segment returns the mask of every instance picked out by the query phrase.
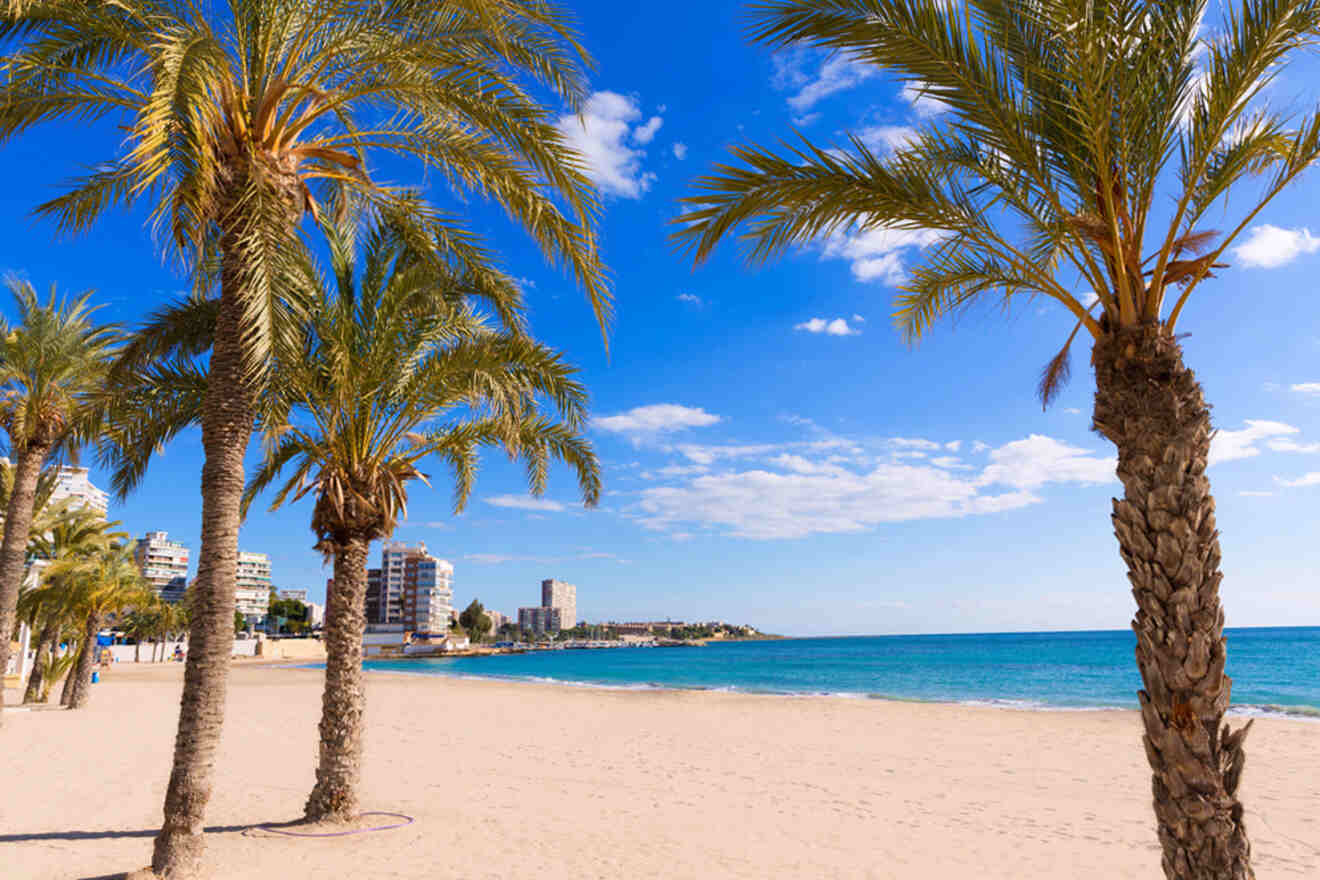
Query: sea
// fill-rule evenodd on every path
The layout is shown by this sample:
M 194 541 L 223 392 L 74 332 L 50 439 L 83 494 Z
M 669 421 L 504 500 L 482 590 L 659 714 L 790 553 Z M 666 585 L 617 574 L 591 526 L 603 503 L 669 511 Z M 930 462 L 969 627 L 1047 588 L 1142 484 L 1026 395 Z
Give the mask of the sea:
M 1134 659 L 1135 636 L 1129 631 L 1074 631 L 1058 632 L 808 638 L 712 643 L 702 647 L 555 650 L 493 656 L 366 661 L 369 670 L 632 689 L 693 689 L 799 696 L 817 695 L 907 701 L 950 702 L 1042 710 L 1135 708 L 1140 681 Z M 1234 628 L 1226 630 L 1234 714 L 1283 715 L 1320 720 L 1320 627 Z

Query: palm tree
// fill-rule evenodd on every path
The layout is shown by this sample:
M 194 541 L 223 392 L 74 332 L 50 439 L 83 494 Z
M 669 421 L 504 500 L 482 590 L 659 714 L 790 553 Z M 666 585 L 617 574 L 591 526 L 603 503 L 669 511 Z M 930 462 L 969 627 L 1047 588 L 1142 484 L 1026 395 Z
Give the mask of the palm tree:
M 877 229 L 936 230 L 941 236 L 901 288 L 895 317 L 909 341 L 922 337 L 935 320 L 987 300 L 1044 297 L 1061 304 L 1091 338 L 1096 381 L 1094 428 L 1116 445 L 1124 499 L 1115 501 L 1112 519 L 1136 601 L 1137 660 L 1144 686 L 1139 695 L 1165 874 L 1170 878 L 1243 878 L 1252 876 L 1239 789 L 1247 725 L 1233 732 L 1224 722 L 1230 692 L 1219 593 L 1220 551 L 1206 467 L 1212 428 L 1209 410 L 1176 340 L 1186 305 L 1243 230 L 1320 155 L 1320 116 L 1291 117 L 1267 107 L 1261 92 L 1295 51 L 1313 43 L 1320 28 L 1320 5 L 1312 0 L 1249 0 L 1225 5 L 1225 26 L 1202 37 L 1206 0 L 968 0 L 764 0 L 753 6 L 755 38 L 778 48 L 811 46 L 840 52 L 891 73 L 948 112 L 921 127 L 910 142 L 884 156 L 854 137 L 846 147 L 735 148 L 736 164 L 700 180 L 676 236 L 700 260 L 737 227 L 756 261 L 822 236 Z M 1066 378 L 1070 338 L 1044 371 L 1039 392 L 1046 405 Z M 1235 222 L 1224 235 L 1202 227 L 1211 209 L 1227 212 L 1227 194 L 1237 194 Z
M 64 704 L 73 709 L 83 708 L 90 696 L 90 680 L 95 657 L 97 634 L 111 614 L 149 603 L 151 596 L 134 561 L 131 549 L 128 545 L 107 540 L 88 554 L 57 560 L 49 568 L 50 579 L 65 591 L 64 600 L 71 614 L 82 624 L 81 641 L 74 671 L 70 673 L 71 686 Z
M 484 248 L 460 223 L 374 181 L 367 161 L 386 156 L 410 158 L 439 171 L 460 194 L 477 193 L 502 205 L 550 257 L 564 261 L 587 290 L 603 330 L 610 300 L 592 229 L 597 206 L 584 166 L 554 125 L 554 111 L 532 99 L 531 87 L 578 108 L 585 95 L 584 56 L 566 16 L 546 0 L 506 0 L 494 5 L 451 0 L 366 4 L 353 0 L 233 0 L 219 7 L 178 0 L 31 0 L 0 13 L 0 34 L 18 43 L 7 59 L 8 80 L 0 90 L 0 140 L 52 119 L 112 117 L 125 128 L 124 147 L 68 192 L 38 208 L 66 231 L 86 230 L 110 204 L 145 201 L 168 249 L 191 269 L 199 296 L 218 284 L 219 296 L 209 310 L 215 343 L 204 378 L 208 392 L 203 411 L 203 527 L 187 668 L 165 819 L 151 862 L 156 873 L 171 877 L 198 873 L 203 845 L 201 834 L 223 714 L 231 639 L 239 509 L 256 395 L 274 353 L 295 343 L 296 328 L 316 294 L 298 237 L 302 219 L 337 204 L 323 189 L 332 185 L 383 213 L 409 220 L 409 235 L 434 259 L 455 259 L 502 314 L 512 315 L 519 299 L 514 283 L 489 265 Z M 171 349 L 178 335 L 144 340 L 137 355 L 149 362 L 153 348 Z
M 599 466 L 589 443 L 578 433 L 585 420 L 586 394 L 560 356 L 518 334 L 493 331 L 461 303 L 444 310 L 449 291 L 461 288 L 461 278 L 435 275 L 429 263 L 419 261 L 387 230 L 377 229 L 370 235 L 362 272 L 356 273 L 349 236 L 332 237 L 336 286 L 308 327 L 307 346 L 301 356 L 281 366 L 261 417 L 268 437 L 266 459 L 249 486 L 248 499 L 277 481 L 283 469 L 292 468 L 270 508 L 314 494 L 312 526 L 318 549 L 335 565 L 324 630 L 327 659 L 317 780 L 305 807 L 307 820 L 347 820 L 357 816 L 363 729 L 362 641 L 365 621 L 366 565 L 370 542 L 389 536 L 406 511 L 408 483 L 427 479 L 419 468 L 425 459 L 439 455 L 456 474 L 454 511 L 462 510 L 475 475 L 477 448 L 495 444 L 526 461 L 532 491 L 541 493 L 551 457 L 572 465 L 586 504 L 596 504 L 600 488 Z M 538 400 L 549 400 L 563 421 L 555 424 L 538 415 Z
M 35 558 L 30 565 L 46 567 L 50 562 L 83 557 L 104 545 L 108 528 L 112 525 L 96 512 L 81 506 L 73 506 L 70 498 L 51 506 L 41 502 L 43 484 L 53 487 L 53 479 L 44 474 L 38 486 L 38 513 L 34 516 L 30 552 Z M 41 585 L 20 595 L 18 607 L 19 616 L 37 632 L 35 663 L 25 690 L 24 703 L 40 702 L 45 689 L 52 683 L 46 681 L 50 663 L 41 663 L 43 657 L 53 659 L 56 647 L 67 624 L 67 605 L 64 587 L 46 571 L 42 571 L 39 578 L 54 589 L 43 589 Z
M 0 427 L 7 433 L 13 467 L 0 552 L 0 667 L 8 663 L 9 637 L 15 625 L 18 596 L 23 581 L 40 474 L 50 461 L 76 452 L 96 411 L 93 398 L 104 382 L 105 368 L 116 344 L 113 330 L 95 325 L 91 319 L 95 309 L 89 305 L 90 292 L 72 299 L 58 298 L 53 286 L 48 300 L 43 303 L 30 283 L 10 276 L 4 283 L 16 302 L 17 324 L 0 319 Z

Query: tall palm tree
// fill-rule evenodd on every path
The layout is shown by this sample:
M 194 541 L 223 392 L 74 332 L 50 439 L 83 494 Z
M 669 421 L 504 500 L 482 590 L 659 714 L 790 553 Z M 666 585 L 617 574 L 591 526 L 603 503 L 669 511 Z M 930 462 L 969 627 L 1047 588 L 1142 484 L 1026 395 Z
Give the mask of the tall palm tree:
M 319 550 L 335 565 L 324 630 L 327 658 L 316 782 L 305 807 L 307 820 L 346 820 L 358 816 L 365 701 L 362 672 L 367 553 L 372 541 L 390 536 L 406 508 L 409 482 L 428 479 L 419 467 L 433 455 L 446 461 L 456 476 L 454 511 L 463 508 L 475 476 L 477 448 L 495 444 L 526 461 L 532 491 L 542 492 L 552 457 L 574 467 L 585 503 L 595 505 L 600 491 L 599 467 L 590 444 L 578 434 L 586 416 L 586 393 L 558 354 L 515 333 L 493 331 L 451 294 L 462 289 L 462 278 L 435 274 L 432 264 L 417 260 L 388 229 L 377 228 L 369 235 L 361 273 L 355 271 L 352 237 L 331 232 L 336 285 L 307 328 L 307 346 L 298 358 L 280 366 L 262 413 L 268 441 L 265 461 L 250 483 L 248 499 L 276 482 L 287 467 L 293 470 L 273 499 L 272 509 L 310 494 L 316 498 L 311 522 Z M 538 400 L 550 401 L 563 421 L 557 424 L 538 415 Z
M 0 548 L 0 667 L 8 663 L 9 635 L 14 628 L 18 597 L 24 576 L 40 475 L 49 462 L 77 452 L 96 413 L 95 397 L 104 380 L 109 359 L 116 347 L 114 330 L 94 324 L 89 292 L 70 299 L 58 297 L 53 286 L 48 299 L 43 303 L 30 283 L 10 276 L 3 282 L 14 298 L 17 315 L 14 324 L 0 318 L 0 426 L 7 434 L 13 469 Z
M 368 162 L 393 155 L 437 169 L 456 190 L 493 199 L 523 225 L 550 258 L 563 260 L 586 288 L 603 328 L 610 301 L 592 227 L 598 206 L 579 158 L 554 126 L 554 111 L 531 97 L 533 87 L 578 108 L 585 94 L 584 56 L 566 15 L 544 0 L 473 4 L 462 0 L 368 3 L 357 0 L 239 0 L 207 5 L 184 0 L 31 0 L 0 13 L 0 34 L 19 43 L 7 60 L 8 81 L 0 89 L 0 141 L 50 119 L 111 117 L 125 128 L 124 148 L 68 192 L 38 208 L 66 230 L 85 230 L 110 204 L 145 201 L 168 249 L 192 270 L 200 294 L 218 284 L 220 294 L 211 311 L 215 343 L 204 378 L 208 389 L 203 416 L 203 531 L 180 719 L 163 826 L 151 860 L 156 873 L 175 878 L 200 870 L 203 823 L 223 716 L 232 626 L 239 509 L 256 395 L 274 352 L 295 342 L 297 322 L 316 295 L 298 239 L 302 219 L 332 202 L 319 188 L 332 184 L 385 213 L 410 219 L 410 235 L 437 259 L 456 259 L 506 316 L 519 300 L 511 279 L 490 267 L 483 246 L 453 218 L 426 208 L 372 178 Z M 142 355 L 174 343 L 148 339 Z
M 66 499 L 53 505 L 38 504 L 38 514 L 34 516 L 30 552 L 34 558 L 30 565 L 46 568 L 50 562 L 83 557 L 104 545 L 108 528 L 112 525 L 99 513 Z M 43 657 L 52 658 L 67 623 L 67 606 L 62 585 L 51 582 L 52 578 L 48 571 L 41 571 L 38 580 L 55 589 L 42 589 L 42 584 L 20 596 L 18 608 L 20 618 L 29 624 L 37 634 L 35 649 L 37 660 L 30 674 L 24 697 L 24 703 L 39 702 L 44 691 L 52 683 L 45 681 L 50 664 L 40 662 Z M 53 486 L 53 480 L 44 474 L 37 493 L 40 500 L 42 482 Z
M 64 590 L 64 600 L 71 615 L 81 623 L 82 629 L 76 665 L 70 675 L 72 685 L 65 703 L 72 709 L 83 708 L 90 696 L 90 681 L 95 658 L 97 634 L 107 621 L 109 615 L 150 603 L 151 595 L 135 563 L 131 548 L 126 544 L 106 539 L 101 545 L 85 555 L 58 560 L 51 564 L 49 574 L 51 582 Z
M 1206 466 L 1211 434 L 1210 411 L 1176 341 L 1185 307 L 1243 230 L 1320 155 L 1320 115 L 1291 116 L 1268 107 L 1261 92 L 1295 51 L 1314 43 L 1320 27 L 1320 4 L 1310 0 L 1246 0 L 1224 4 L 1225 23 L 1206 38 L 1201 29 L 1207 0 L 764 0 L 753 6 L 755 38 L 776 47 L 816 47 L 840 52 L 888 72 L 947 110 L 886 156 L 854 138 L 844 147 L 735 148 L 738 161 L 699 181 L 676 237 L 702 260 L 734 229 L 741 229 L 752 259 L 761 260 L 821 236 L 876 229 L 937 230 L 941 236 L 901 288 L 895 318 L 910 341 L 922 336 L 937 319 L 983 301 L 1044 297 L 1061 304 L 1091 339 L 1096 385 L 1093 427 L 1116 445 L 1124 499 L 1114 501 L 1112 520 L 1136 601 L 1137 663 L 1145 686 L 1139 695 L 1165 874 L 1179 880 L 1252 877 L 1249 844 L 1238 797 L 1247 725 L 1233 732 L 1224 722 L 1230 692 L 1219 593 L 1220 551 Z M 1066 377 L 1070 339 L 1044 370 L 1039 393 L 1046 404 Z M 1211 210 L 1226 213 L 1237 213 L 1225 234 L 1202 228 Z

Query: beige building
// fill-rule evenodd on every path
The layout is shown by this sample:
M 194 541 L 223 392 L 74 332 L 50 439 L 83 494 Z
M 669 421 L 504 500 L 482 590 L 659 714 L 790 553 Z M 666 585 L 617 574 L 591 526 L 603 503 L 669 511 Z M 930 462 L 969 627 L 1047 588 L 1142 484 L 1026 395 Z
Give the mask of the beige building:
M 271 569 L 268 554 L 239 551 L 236 578 L 236 610 L 246 618 L 249 623 L 260 623 L 268 613 L 271 588 Z
M 553 579 L 542 580 L 541 606 L 547 608 L 554 608 L 559 611 L 560 627 L 570 629 L 577 625 L 576 602 L 576 589 L 575 585 Z

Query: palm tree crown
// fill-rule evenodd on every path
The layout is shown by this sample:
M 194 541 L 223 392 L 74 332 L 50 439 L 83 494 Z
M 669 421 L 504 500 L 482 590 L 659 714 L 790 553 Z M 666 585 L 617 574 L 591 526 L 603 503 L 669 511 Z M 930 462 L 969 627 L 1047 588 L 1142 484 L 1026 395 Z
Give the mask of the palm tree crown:
M 1222 27 L 1209 38 L 1201 36 L 1208 0 L 968 0 L 771 0 L 753 5 L 755 37 L 776 47 L 811 46 L 840 51 L 890 72 L 949 111 L 920 128 L 909 143 L 884 156 L 855 137 L 841 150 L 804 144 L 777 152 L 749 146 L 733 150 L 742 163 L 700 180 L 676 237 L 702 260 L 736 227 L 743 227 L 752 259 L 761 260 L 822 235 L 860 228 L 930 229 L 944 234 L 903 286 L 896 317 L 907 337 L 916 339 L 938 318 L 986 297 L 1045 296 L 1060 302 L 1091 335 L 1162 322 L 1172 334 L 1190 294 L 1219 264 L 1227 248 L 1268 202 L 1320 157 L 1320 114 L 1292 118 L 1265 106 L 1259 96 L 1294 50 L 1313 43 L 1320 25 L 1320 4 L 1310 0 L 1252 0 L 1230 7 Z M 1249 176 L 1263 182 L 1236 206 L 1240 218 L 1224 235 L 1201 227 L 1209 212 Z M 1046 399 L 1058 387 L 1057 363 L 1040 389 Z M 1172 210 L 1162 210 L 1164 189 L 1173 191 Z M 1093 316 L 1088 294 L 1098 298 L 1099 314 Z
M 249 500 L 276 480 L 286 466 L 294 469 L 274 498 L 272 508 L 314 492 L 317 500 L 312 526 L 325 553 L 342 544 L 345 530 L 372 540 L 390 534 L 400 516 L 406 516 L 407 482 L 426 478 L 419 466 L 424 459 L 437 455 L 449 464 L 455 475 L 454 508 L 459 511 L 466 502 L 476 470 L 476 449 L 495 444 L 526 460 L 532 491 L 543 492 L 551 458 L 563 461 L 575 468 L 583 498 L 590 505 L 599 500 L 600 471 L 590 444 L 578 434 L 586 419 L 586 393 L 558 354 L 516 332 L 496 332 L 465 304 L 463 278 L 435 275 L 435 266 L 408 248 L 395 227 L 377 225 L 368 233 L 360 278 L 355 271 L 352 236 L 344 226 L 332 231 L 335 287 L 309 325 L 303 355 L 278 369 L 259 418 L 266 430 L 268 455 L 248 487 Z M 563 421 L 551 422 L 537 412 L 539 399 L 549 400 Z
M 584 285 L 604 327 L 610 300 L 591 227 L 598 204 L 580 160 L 555 127 L 550 111 L 532 98 L 523 78 L 577 107 L 585 92 L 582 70 L 585 58 L 566 16 L 548 3 L 517 0 L 490 5 L 444 0 L 363 3 L 358 0 L 233 0 L 218 7 L 179 0 L 120 0 L 116 2 L 40 1 L 12 6 L 0 18 L 0 34 L 19 43 L 7 62 L 7 81 L 0 89 L 0 142 L 56 117 L 115 118 L 127 131 L 123 154 L 108 157 L 67 192 L 38 208 L 66 231 L 86 230 L 111 204 L 147 201 L 159 237 L 206 286 L 225 259 L 243 299 L 242 324 L 251 368 L 297 323 L 298 291 L 309 292 L 306 269 L 294 240 L 299 218 L 336 202 L 335 189 L 410 222 L 415 235 L 458 260 L 507 315 L 518 304 L 517 286 L 490 265 L 482 245 L 457 222 L 373 178 L 369 162 L 395 155 L 440 171 L 456 190 L 492 198 L 525 227 L 548 255 L 564 261 Z
M 96 414 L 95 398 L 105 381 L 106 369 L 118 343 L 116 330 L 92 322 L 95 308 L 89 305 L 90 292 L 71 299 L 59 297 L 53 287 L 44 303 L 29 282 L 10 277 L 4 283 L 14 297 L 17 314 L 13 324 L 0 317 L 0 424 L 8 434 L 11 453 L 19 457 L 31 449 L 40 450 L 44 455 L 76 452 Z

